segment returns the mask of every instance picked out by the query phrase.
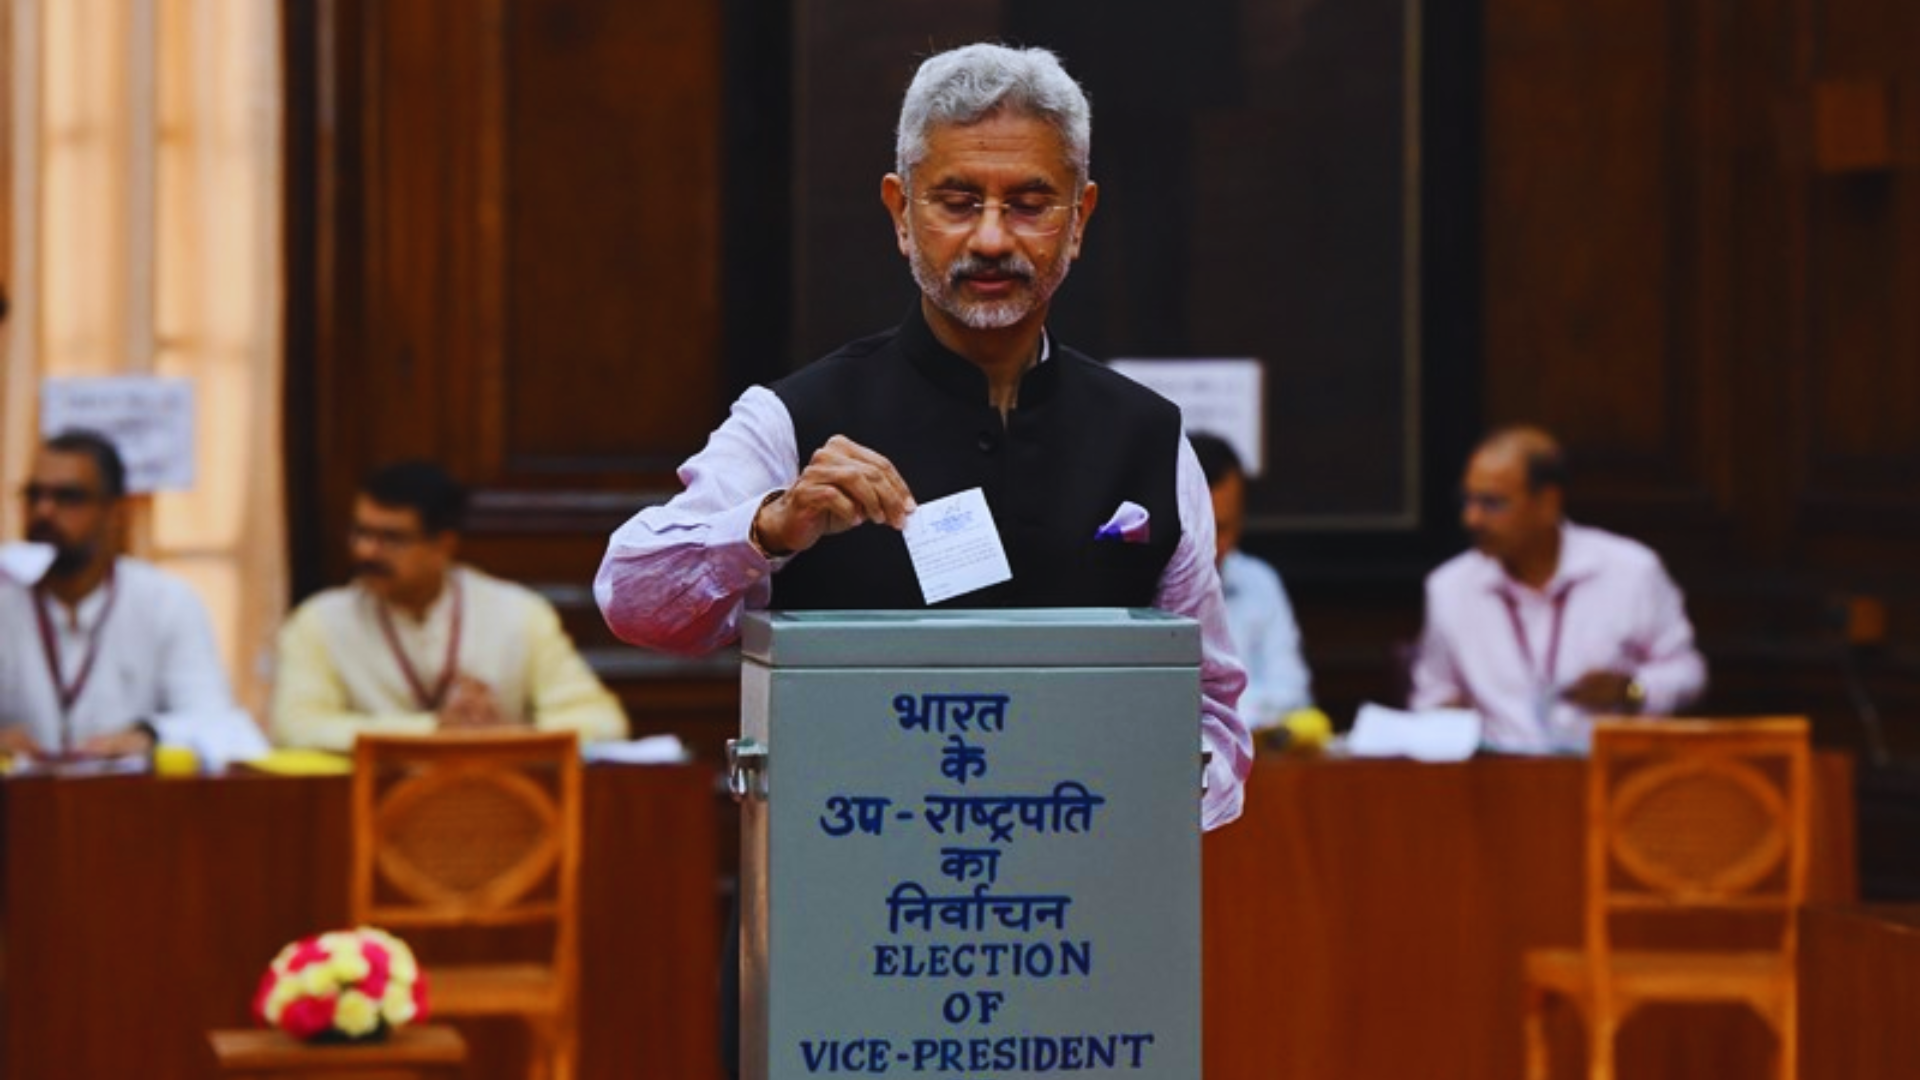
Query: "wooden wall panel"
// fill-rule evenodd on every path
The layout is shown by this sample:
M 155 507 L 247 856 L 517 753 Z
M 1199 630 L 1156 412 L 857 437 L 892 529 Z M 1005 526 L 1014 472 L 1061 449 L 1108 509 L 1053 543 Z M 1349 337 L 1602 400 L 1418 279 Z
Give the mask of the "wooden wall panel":
M 1912 151 L 1920 126 L 1895 107 L 1856 122 L 1894 124 L 1886 165 L 1827 172 L 1815 155 L 1818 122 L 1849 122 L 1845 102 L 1863 98 L 1823 92 L 1836 83 L 1897 88 L 1914 74 L 1920 19 L 1911 6 L 1880 0 L 1762 0 L 1733 9 L 1707 0 L 1643 0 L 1599 14 L 1523 0 L 1487 0 L 1485 408 L 1491 422 L 1535 418 L 1562 432 L 1584 469 L 1578 495 L 1604 515 L 1649 528 L 1688 551 L 1708 525 L 1716 560 L 1733 551 L 1750 570 L 1835 570 L 1831 556 L 1797 564 L 1838 532 L 1870 543 L 1868 523 L 1916 525 L 1912 481 L 1920 462 L 1920 338 L 1912 300 L 1920 286 Z
M 501 473 L 536 489 L 557 473 L 585 483 L 670 472 L 722 416 L 719 371 L 719 79 L 715 14 L 707 4 L 589 2 L 511 4 L 507 111 L 503 125 L 509 193 L 504 211 L 508 253 L 504 302 L 508 345 L 501 389 Z
M 292 161 L 312 153 L 313 192 L 294 187 L 293 233 L 311 243 L 312 263 L 294 268 L 294 328 L 311 324 L 311 338 L 290 340 L 293 427 L 308 441 L 295 449 L 296 488 L 310 492 L 303 512 L 323 536 L 297 570 L 303 593 L 344 574 L 341 538 L 355 482 L 369 467 L 407 455 L 441 459 L 477 491 L 471 548 L 501 572 L 533 581 L 585 582 L 612 526 L 671 484 L 672 471 L 725 413 L 720 358 L 720 26 L 718 4 L 581 0 L 430 0 L 399 5 L 347 0 L 291 8 Z
M 1724 342 L 1712 338 L 1725 269 L 1707 260 L 1706 244 L 1725 230 L 1719 162 L 1714 160 L 1722 123 L 1711 88 L 1721 76 L 1707 2 L 1632 0 L 1606 10 L 1516 0 L 1488 0 L 1485 223 L 1486 412 L 1491 424 L 1529 418 L 1554 428 L 1589 463 L 1581 496 L 1684 506 L 1696 523 L 1728 496 L 1712 463 L 1723 451 L 1712 437 L 1725 431 L 1724 399 L 1703 389 L 1720 383 Z
M 1811 92 L 1863 86 L 1891 100 L 1883 116 L 1862 109 L 1874 99 L 1833 93 L 1833 108 L 1812 114 L 1809 142 L 1819 137 L 1819 124 L 1882 124 L 1890 152 L 1885 162 L 1842 171 L 1823 167 L 1817 156 L 1806 162 L 1804 315 L 1806 340 L 1798 421 L 1806 434 L 1796 494 L 1797 527 L 1813 533 L 1854 532 L 1892 525 L 1909 537 L 1920 534 L 1920 502 L 1915 497 L 1920 468 L 1920 275 L 1920 118 L 1913 110 L 1920 82 L 1920 9 L 1891 0 L 1803 0 L 1807 42 L 1801 50 L 1801 77 Z

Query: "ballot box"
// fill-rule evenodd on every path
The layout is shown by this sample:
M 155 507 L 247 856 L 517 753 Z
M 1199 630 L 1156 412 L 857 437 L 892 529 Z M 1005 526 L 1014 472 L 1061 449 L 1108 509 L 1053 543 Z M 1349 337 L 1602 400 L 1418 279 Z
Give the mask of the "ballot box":
M 836 1076 L 1010 1078 L 1073 1075 L 1192 1080 L 1200 1076 L 1200 640 L 1194 621 L 1150 610 L 1058 609 L 1026 611 L 824 612 L 751 614 L 743 627 L 742 728 L 729 777 L 743 803 L 741 1075 L 748 1080 Z

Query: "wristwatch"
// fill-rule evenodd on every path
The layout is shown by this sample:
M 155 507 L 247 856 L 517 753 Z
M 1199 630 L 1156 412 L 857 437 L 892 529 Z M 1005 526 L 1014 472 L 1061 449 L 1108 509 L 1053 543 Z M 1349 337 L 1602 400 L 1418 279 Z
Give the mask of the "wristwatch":
M 748 532 L 748 542 L 761 556 L 769 561 L 791 555 L 790 551 L 770 549 L 760 535 L 759 526 L 759 511 L 785 494 L 786 489 L 777 489 L 763 498 L 756 510 Z
M 1637 678 L 1630 678 L 1624 690 L 1625 701 L 1630 711 L 1638 714 L 1644 707 L 1646 699 L 1646 690 Z

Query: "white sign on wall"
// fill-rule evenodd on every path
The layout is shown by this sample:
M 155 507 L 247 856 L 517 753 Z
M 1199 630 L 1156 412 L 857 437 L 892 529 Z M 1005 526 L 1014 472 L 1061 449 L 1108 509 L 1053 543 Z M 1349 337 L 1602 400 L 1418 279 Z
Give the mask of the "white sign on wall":
M 49 378 L 42 383 L 41 432 L 45 438 L 73 428 L 97 431 L 113 441 L 127 468 L 130 493 L 191 489 L 195 480 L 194 391 L 192 380 L 143 376 Z
M 1263 368 L 1258 360 L 1247 358 L 1225 359 L 1191 358 L 1151 359 L 1126 358 L 1108 361 L 1111 368 L 1146 386 L 1180 407 L 1187 431 L 1212 433 L 1225 439 L 1237 452 L 1249 479 L 1261 476 L 1264 470 L 1264 417 Z

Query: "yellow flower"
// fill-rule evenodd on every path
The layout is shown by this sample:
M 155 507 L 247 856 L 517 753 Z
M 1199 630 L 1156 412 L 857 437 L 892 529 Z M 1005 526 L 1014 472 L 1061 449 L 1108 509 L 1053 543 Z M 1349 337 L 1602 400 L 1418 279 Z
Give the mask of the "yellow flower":
M 287 1005 L 301 995 L 302 988 L 298 979 L 282 977 L 275 982 L 264 1004 L 263 1009 L 269 1022 L 277 1024 Z
M 411 982 L 395 981 L 389 982 L 381 1001 L 381 1010 L 390 1027 L 397 1028 L 412 1021 L 415 1017 L 417 1011 L 413 999 Z
M 381 1008 L 372 998 L 358 990 L 349 989 L 341 992 L 335 1004 L 333 1026 L 349 1036 L 356 1037 L 367 1035 L 377 1028 L 381 1019 Z
M 343 949 L 333 952 L 326 966 L 340 985 L 352 985 L 365 978 L 370 973 L 370 966 L 357 940 Z
M 417 980 L 419 971 L 415 958 L 408 947 L 396 940 L 389 945 L 389 955 L 390 959 L 389 970 L 392 978 L 409 983 Z
M 339 985 L 332 972 L 332 965 L 328 963 L 312 963 L 298 971 L 284 981 L 297 984 L 300 993 L 310 996 L 322 997 L 330 994 L 337 989 Z

